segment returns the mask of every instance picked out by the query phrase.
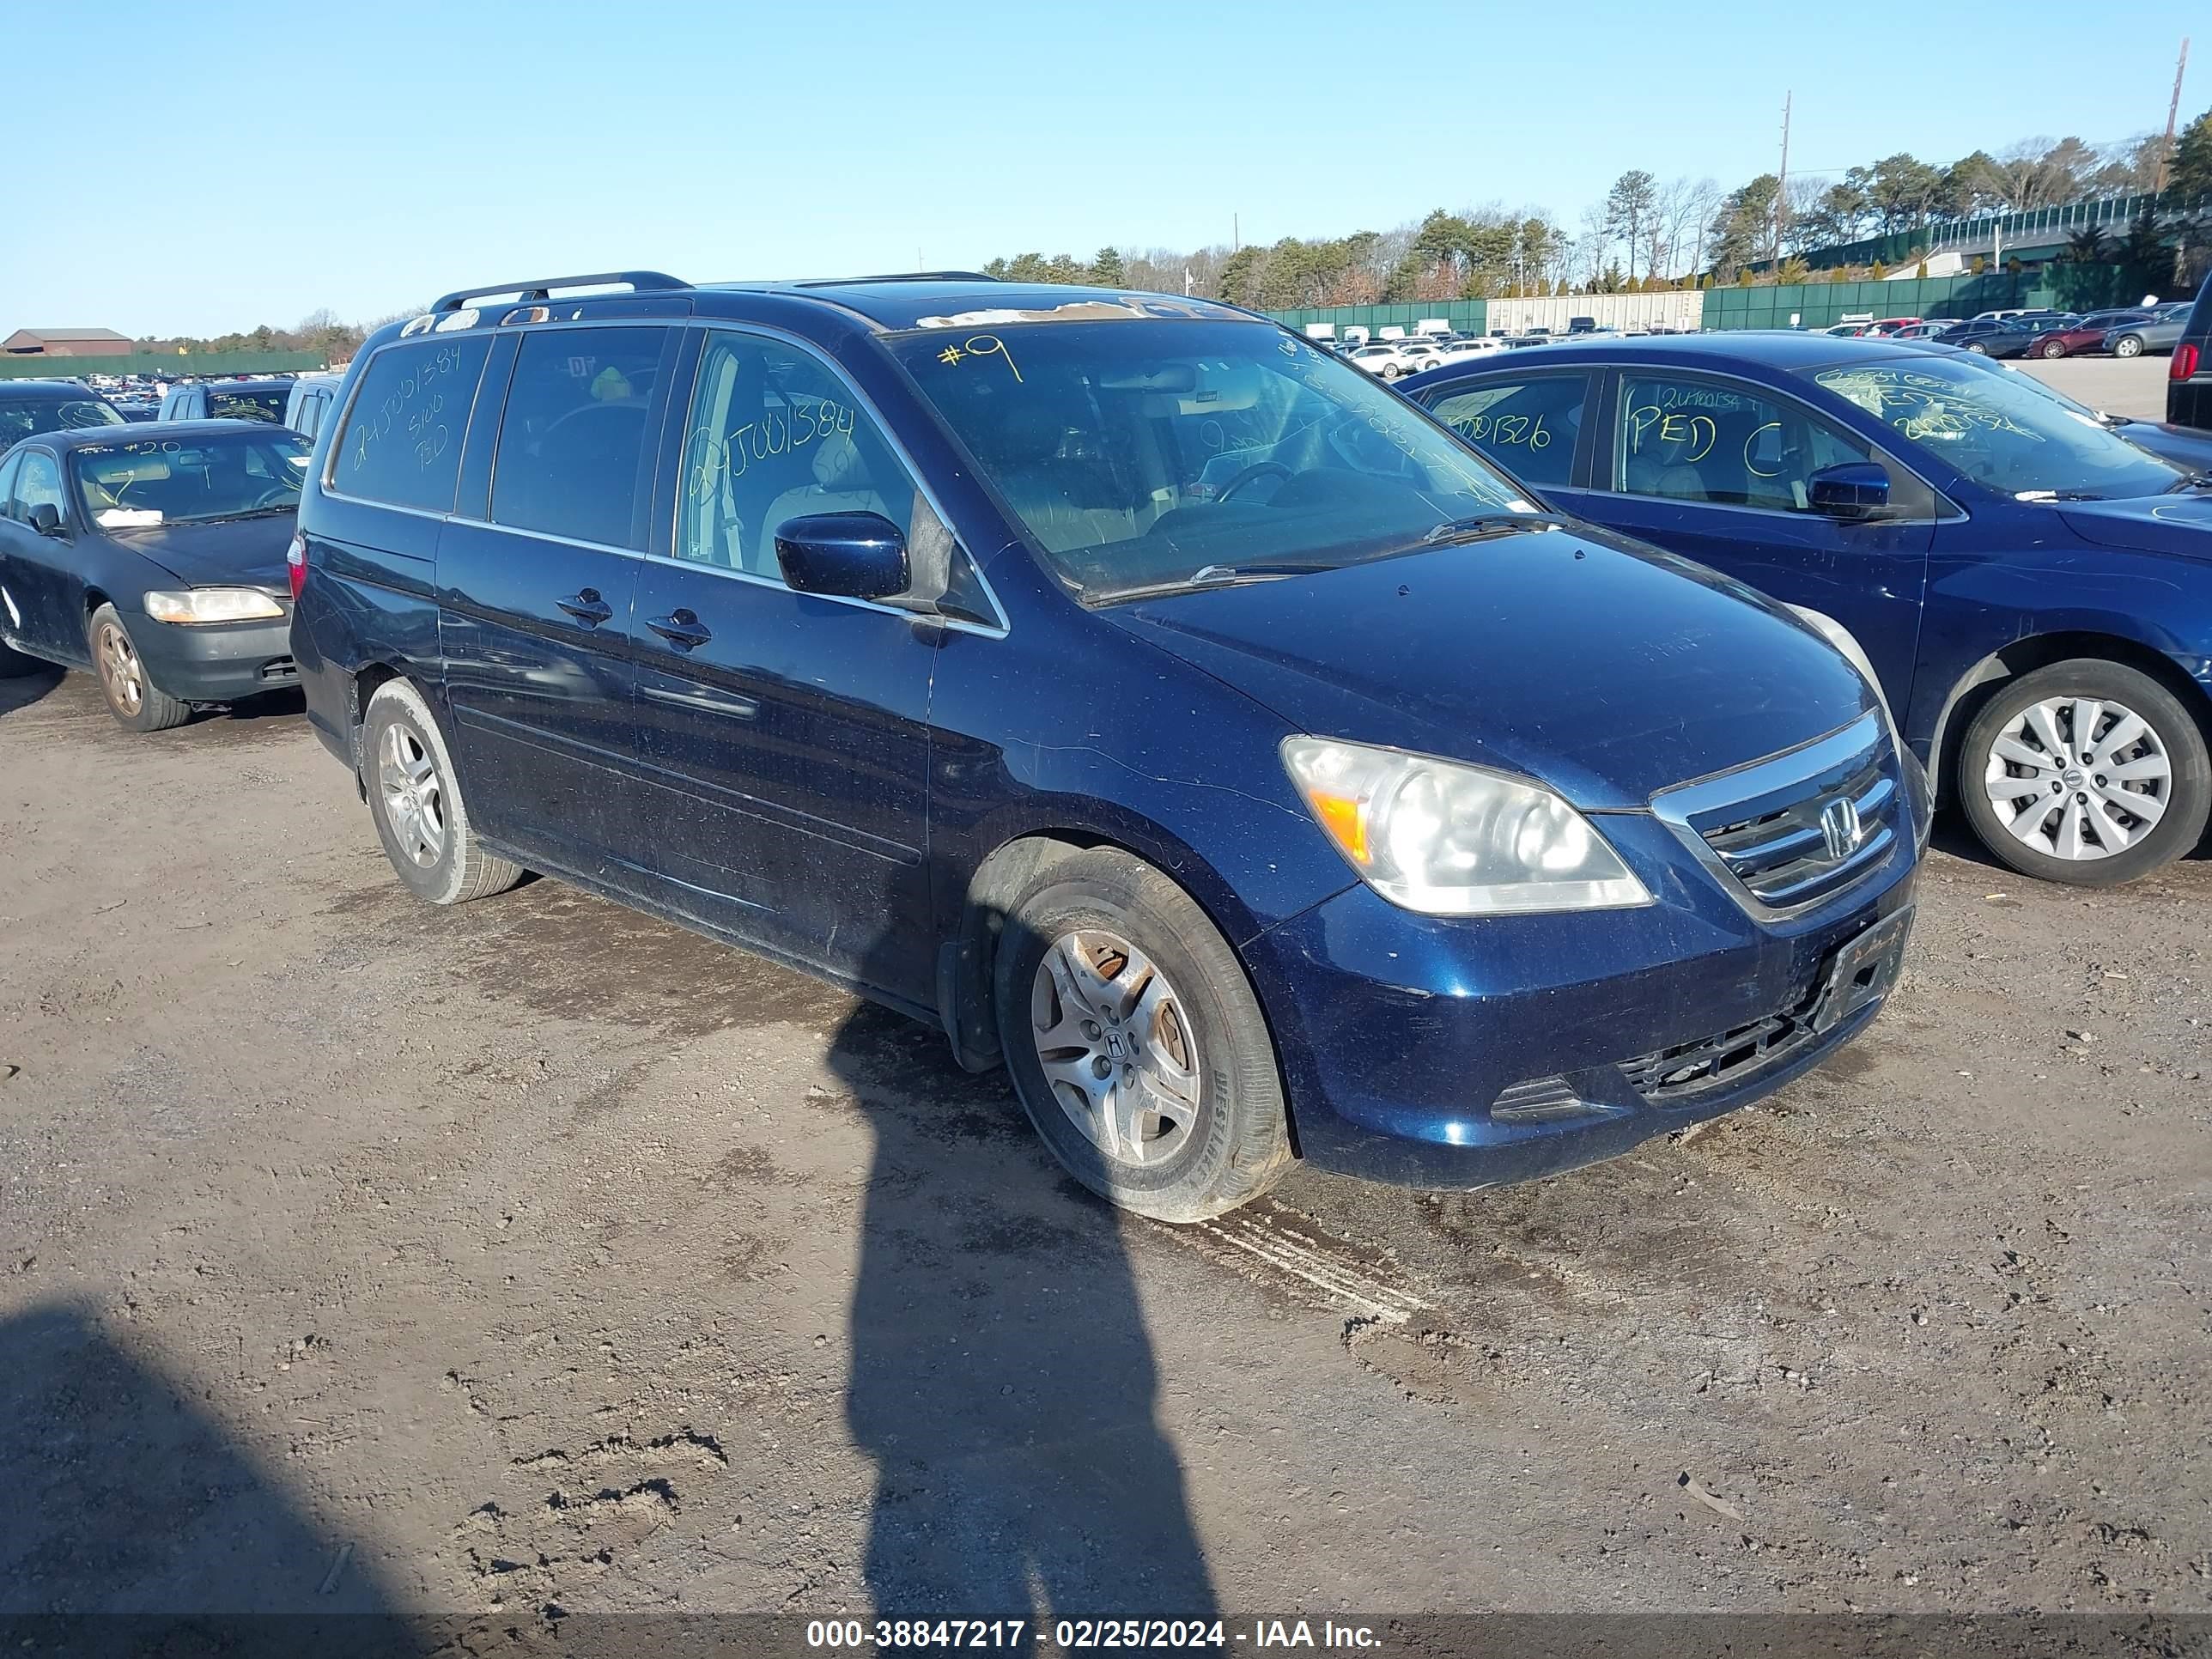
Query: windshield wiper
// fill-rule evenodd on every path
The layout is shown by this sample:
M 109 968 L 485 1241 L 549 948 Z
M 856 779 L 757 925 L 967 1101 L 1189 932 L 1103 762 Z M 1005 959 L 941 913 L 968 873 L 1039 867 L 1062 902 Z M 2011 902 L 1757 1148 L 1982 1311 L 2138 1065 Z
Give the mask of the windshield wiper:
M 208 524 L 236 521 L 295 512 L 297 508 L 296 504 L 264 507 L 229 513 L 176 518 L 165 520 L 168 524 Z
M 1132 587 L 1115 589 L 1094 597 L 1100 602 L 1114 602 L 1198 588 L 1226 587 L 1251 582 L 1276 580 L 1338 568 L 1335 563 L 1279 562 L 1232 565 L 1209 564 L 1183 577 Z
M 1495 535 L 1540 529 L 1566 529 L 1565 519 L 1545 514 L 1496 511 L 1447 520 L 1432 527 L 1421 539 L 1424 544 L 1431 546 L 1457 544 Z
M 2198 472 L 2185 475 L 2167 488 L 2164 494 L 2179 493 L 2185 490 L 2201 490 L 2212 489 L 2212 474 Z

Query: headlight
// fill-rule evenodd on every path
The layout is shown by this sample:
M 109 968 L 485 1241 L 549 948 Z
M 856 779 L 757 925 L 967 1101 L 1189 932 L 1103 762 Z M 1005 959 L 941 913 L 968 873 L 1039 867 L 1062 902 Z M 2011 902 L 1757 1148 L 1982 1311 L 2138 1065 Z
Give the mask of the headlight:
M 143 605 L 147 616 L 161 623 L 185 624 L 216 623 L 280 618 L 285 614 L 281 605 L 267 594 L 250 588 L 197 588 L 174 592 L 149 592 L 143 595 Z
M 1534 782 L 1456 763 L 1303 735 L 1285 740 L 1281 753 L 1289 773 L 1329 838 L 1365 881 L 1389 901 L 1419 913 L 1449 915 L 1615 908 L 1646 904 L 1651 896 L 1589 822 L 1554 793 Z

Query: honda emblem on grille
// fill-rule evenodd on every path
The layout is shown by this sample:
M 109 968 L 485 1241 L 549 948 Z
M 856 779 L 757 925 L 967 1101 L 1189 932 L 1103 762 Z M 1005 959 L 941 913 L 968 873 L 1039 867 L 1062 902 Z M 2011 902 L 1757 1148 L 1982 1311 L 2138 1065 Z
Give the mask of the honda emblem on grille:
M 1827 856 L 1832 861 L 1840 861 L 1857 848 L 1862 840 L 1863 828 L 1855 802 L 1844 795 L 1831 800 L 1822 810 L 1819 821 Z

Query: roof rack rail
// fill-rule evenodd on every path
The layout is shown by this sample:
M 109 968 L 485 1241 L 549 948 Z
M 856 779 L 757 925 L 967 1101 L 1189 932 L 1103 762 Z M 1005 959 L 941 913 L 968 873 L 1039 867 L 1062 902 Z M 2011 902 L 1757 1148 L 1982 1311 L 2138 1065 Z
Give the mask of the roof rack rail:
M 623 284 L 637 292 L 690 289 L 692 284 L 665 273 L 648 270 L 631 270 L 572 276 L 492 284 L 449 293 L 440 297 L 429 309 L 434 313 L 458 311 L 470 300 L 493 295 L 517 294 L 522 301 L 546 301 L 553 289 Z
M 814 278 L 794 283 L 793 286 L 801 288 L 829 287 L 862 283 L 919 282 L 947 280 L 994 282 L 1000 280 L 982 272 L 962 270 L 942 270 L 876 274 L 833 278 Z

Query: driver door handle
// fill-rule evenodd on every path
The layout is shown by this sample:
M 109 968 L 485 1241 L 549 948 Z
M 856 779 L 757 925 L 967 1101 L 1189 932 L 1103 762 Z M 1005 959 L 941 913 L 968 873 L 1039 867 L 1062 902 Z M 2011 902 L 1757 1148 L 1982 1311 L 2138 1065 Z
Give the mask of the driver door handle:
M 613 611 L 596 589 L 586 587 L 574 594 L 556 601 L 557 608 L 590 627 L 596 627 L 611 618 Z
M 666 617 L 647 620 L 647 627 L 680 650 L 689 652 L 709 641 L 713 635 L 691 610 L 679 607 Z

